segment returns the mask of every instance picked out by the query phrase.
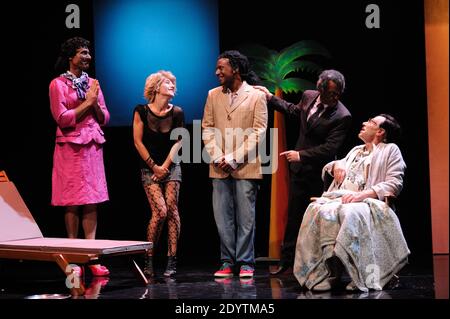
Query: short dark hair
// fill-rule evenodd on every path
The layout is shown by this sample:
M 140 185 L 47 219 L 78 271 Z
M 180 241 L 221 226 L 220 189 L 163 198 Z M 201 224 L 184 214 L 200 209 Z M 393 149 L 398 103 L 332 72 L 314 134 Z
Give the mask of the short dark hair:
M 90 42 L 84 38 L 78 37 L 74 37 L 65 41 L 61 46 L 60 53 L 58 58 L 55 64 L 55 69 L 58 73 L 62 73 L 68 70 L 69 66 L 69 58 L 75 56 L 79 48 L 89 48 Z
M 250 65 L 249 61 L 247 57 L 236 50 L 230 50 L 226 51 L 219 55 L 218 59 L 227 58 L 233 70 L 238 70 L 239 73 L 242 79 L 248 82 L 248 84 L 253 85 L 260 84 L 261 82 L 258 76 L 254 72 L 250 70 Z
M 319 76 L 319 80 L 321 81 L 322 85 L 321 85 L 323 89 L 326 89 L 328 85 L 328 81 L 333 81 L 337 86 L 341 95 L 344 92 L 345 88 L 345 79 L 343 75 L 343 74 L 336 70 L 331 69 L 329 70 L 324 70 Z
M 401 136 L 401 127 L 397 120 L 391 115 L 387 114 L 380 114 L 379 116 L 385 117 L 385 121 L 378 126 L 381 126 L 379 127 L 384 129 L 385 133 L 383 141 L 385 143 L 394 143 L 398 144 L 400 140 Z

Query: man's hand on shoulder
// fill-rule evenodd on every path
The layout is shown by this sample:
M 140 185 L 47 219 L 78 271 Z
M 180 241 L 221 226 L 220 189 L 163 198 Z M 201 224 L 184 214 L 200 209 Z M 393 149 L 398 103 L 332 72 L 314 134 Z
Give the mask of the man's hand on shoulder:
M 267 102 L 268 101 L 272 98 L 273 94 L 265 87 L 263 86 L 259 86 L 255 85 L 252 87 L 260 91 L 261 91 L 265 94 L 266 98 Z

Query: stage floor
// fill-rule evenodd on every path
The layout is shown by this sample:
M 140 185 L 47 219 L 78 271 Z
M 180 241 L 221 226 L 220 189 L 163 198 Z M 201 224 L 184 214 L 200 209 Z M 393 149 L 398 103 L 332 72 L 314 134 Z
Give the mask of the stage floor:
M 111 269 L 111 274 L 108 278 L 92 277 L 87 268 L 84 278 L 84 282 L 87 289 L 86 295 L 77 299 L 245 299 L 249 300 L 254 299 L 423 299 L 448 298 L 448 274 L 447 278 L 447 295 L 436 295 L 432 270 L 414 269 L 411 265 L 407 265 L 400 273 L 400 282 L 398 287 L 392 290 L 374 291 L 367 293 L 354 293 L 345 291 L 345 276 L 342 286 L 335 290 L 322 293 L 317 293 L 301 289 L 290 271 L 277 277 L 269 276 L 269 270 L 272 266 L 266 262 L 258 262 L 256 266 L 255 278 L 251 279 L 240 279 L 236 274 L 233 278 L 223 279 L 216 279 L 212 276 L 218 265 L 186 266 L 180 261 L 177 275 L 173 278 L 164 278 L 162 274 L 164 270 L 164 264 L 156 265 L 156 277 L 146 286 L 141 283 L 133 272 L 132 262 L 129 258 L 118 259 L 112 258 L 103 261 Z M 33 295 L 50 294 L 62 294 L 68 296 L 68 290 L 65 285 L 65 277 L 54 263 L 24 261 L 24 262 L 0 260 L 0 299 L 25 299 Z M 137 259 L 138 264 L 142 264 L 141 260 Z

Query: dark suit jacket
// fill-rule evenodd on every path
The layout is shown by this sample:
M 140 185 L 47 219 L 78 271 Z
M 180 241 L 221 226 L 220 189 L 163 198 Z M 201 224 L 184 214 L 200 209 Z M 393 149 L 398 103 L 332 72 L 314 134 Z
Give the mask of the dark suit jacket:
M 319 91 L 308 90 L 303 93 L 301 101 L 297 105 L 285 101 L 277 97 L 273 96 L 268 103 L 268 106 L 291 117 L 294 117 L 299 120 L 300 129 L 295 149 L 300 152 L 300 162 L 294 162 L 290 163 L 290 168 L 293 172 L 304 176 L 313 173 L 319 177 L 323 166 L 330 161 L 334 160 L 337 153 L 344 141 L 348 130 L 351 124 L 351 114 L 343 104 L 339 101 L 334 107 L 327 107 L 323 114 L 319 117 L 311 127 L 307 127 L 307 116 L 310 109 L 314 104 L 319 95 Z

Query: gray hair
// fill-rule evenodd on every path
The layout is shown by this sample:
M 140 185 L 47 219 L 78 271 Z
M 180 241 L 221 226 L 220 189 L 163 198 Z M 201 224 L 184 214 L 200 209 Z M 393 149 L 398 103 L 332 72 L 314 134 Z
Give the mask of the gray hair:
M 343 75 L 338 71 L 332 69 L 330 70 L 324 70 L 319 76 L 319 81 L 326 83 L 329 81 L 333 81 L 338 87 L 338 90 L 339 88 L 341 94 L 344 92 L 345 88 L 345 79 Z

